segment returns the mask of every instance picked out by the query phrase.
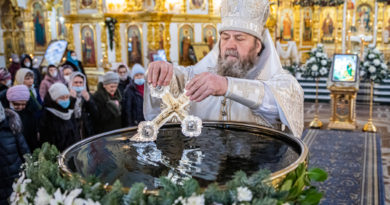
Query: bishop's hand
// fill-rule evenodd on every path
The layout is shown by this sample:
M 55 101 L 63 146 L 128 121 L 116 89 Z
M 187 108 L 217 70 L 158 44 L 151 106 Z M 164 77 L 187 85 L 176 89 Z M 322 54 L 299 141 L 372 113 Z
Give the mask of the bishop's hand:
M 173 68 L 172 64 L 169 63 L 164 61 L 157 61 L 149 64 L 148 71 L 147 79 L 149 84 L 152 84 L 153 87 L 160 86 L 167 86 L 169 85 L 173 75 Z
M 190 100 L 194 101 L 199 102 L 211 95 L 214 96 L 222 96 L 226 94 L 228 86 L 228 83 L 227 78 L 219 75 L 207 72 L 205 72 L 198 75 L 197 75 L 187 84 L 185 88 L 187 91 L 186 95 L 190 97 Z

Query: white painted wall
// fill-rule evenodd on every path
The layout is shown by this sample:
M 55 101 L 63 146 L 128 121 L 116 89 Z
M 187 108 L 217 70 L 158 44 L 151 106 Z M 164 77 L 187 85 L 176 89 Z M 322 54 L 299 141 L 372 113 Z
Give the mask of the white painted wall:
M 101 29 L 102 29 L 100 24 L 98 23 L 96 23 L 96 39 L 97 43 L 96 41 L 97 49 L 96 47 L 97 56 L 96 54 L 97 58 L 97 67 L 98 69 L 101 65 L 102 60 L 103 58 L 102 54 L 101 39 Z
M 50 18 L 50 22 L 51 34 L 51 39 L 54 40 L 58 38 L 57 30 L 56 21 L 57 12 L 55 8 L 53 7 L 51 12 L 49 13 L 51 14 L 49 18 Z
M 81 62 L 82 60 L 81 44 L 80 33 L 80 24 L 73 24 L 73 31 L 74 41 L 75 51 L 77 55 L 77 57 Z
M 202 41 L 202 24 L 200 23 L 195 23 L 194 26 L 194 37 L 195 43 L 201 43 Z
M 126 28 L 127 30 L 126 25 L 125 23 L 121 23 L 119 26 L 119 30 L 121 31 L 119 31 L 121 38 L 121 51 L 122 63 L 126 64 L 127 66 L 127 38 L 126 33 L 127 35 Z
M 170 56 L 172 63 L 177 64 L 179 60 L 179 55 L 178 38 L 178 24 L 176 23 L 171 23 L 170 26 L 170 32 L 171 38 L 170 42 L 171 46 L 170 52 Z
M 148 55 L 147 57 L 148 52 L 148 48 L 147 33 L 148 32 L 147 27 L 147 23 L 142 23 L 142 33 L 143 49 L 143 58 L 144 68 L 147 69 L 149 62 Z

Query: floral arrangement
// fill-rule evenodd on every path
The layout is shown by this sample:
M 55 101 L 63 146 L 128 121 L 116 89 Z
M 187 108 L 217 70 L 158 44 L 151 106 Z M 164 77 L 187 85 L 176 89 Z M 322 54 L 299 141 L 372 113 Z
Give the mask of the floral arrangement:
M 295 76 L 295 75 L 299 70 L 300 72 L 300 69 L 299 64 L 295 63 L 292 64 L 287 66 L 283 66 L 283 68 L 291 73 L 291 75 Z
M 70 177 L 61 175 L 57 162 L 58 150 L 53 146 L 46 143 L 39 149 L 35 150 L 33 154 L 25 157 L 26 161 L 23 165 L 20 178 L 13 185 L 13 192 L 10 198 L 11 204 L 27 204 L 46 205 L 50 204 L 79 205 L 121 204 L 128 205 L 155 205 L 159 204 L 166 205 L 187 205 L 194 204 L 199 205 L 208 204 L 212 205 L 233 204 L 247 205 L 250 204 L 318 204 L 323 194 L 318 191 L 316 187 L 311 185 L 311 181 L 324 181 L 327 177 L 327 173 L 320 169 L 315 168 L 308 171 L 302 163 L 295 171 L 288 174 L 279 189 L 276 189 L 267 182 L 270 172 L 263 170 L 257 172 L 250 176 L 241 171 L 235 173 L 233 179 L 220 188 L 217 184 L 212 184 L 202 190 L 195 179 L 190 179 L 180 184 L 176 184 L 166 178 L 160 178 L 161 187 L 157 195 L 151 194 L 147 194 L 145 185 L 141 183 L 135 183 L 127 194 L 123 193 L 122 185 L 117 180 L 109 191 L 105 185 L 101 184 L 95 177 L 91 177 L 82 179 L 78 174 Z
M 373 82 L 380 82 L 384 79 L 388 77 L 389 73 L 388 67 L 384 61 L 384 59 L 383 55 L 375 46 L 369 45 L 367 49 L 366 48 L 363 54 L 363 61 L 361 62 L 360 75 L 363 79 L 375 81 Z
M 308 77 L 315 78 L 322 77 L 326 77 L 328 76 L 332 61 L 328 58 L 326 53 L 324 53 L 324 49 L 323 44 L 319 44 L 318 43 L 317 48 L 313 48 L 310 53 L 309 52 L 310 57 L 304 65 L 302 66 L 300 71 L 302 72 L 303 77 L 310 78 Z
M 107 17 L 105 21 L 105 25 L 107 26 L 109 35 L 109 45 L 111 50 L 113 49 L 113 45 L 115 29 L 115 25 L 117 22 L 117 20 L 115 18 Z

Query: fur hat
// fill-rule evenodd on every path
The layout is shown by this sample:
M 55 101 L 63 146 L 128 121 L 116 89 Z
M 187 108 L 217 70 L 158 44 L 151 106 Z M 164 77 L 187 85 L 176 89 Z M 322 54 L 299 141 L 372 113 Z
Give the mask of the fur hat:
M 60 97 L 65 95 L 69 95 L 69 91 L 67 87 L 62 83 L 58 83 L 58 82 L 51 85 L 51 87 L 49 89 L 49 93 L 51 98 L 55 101 Z

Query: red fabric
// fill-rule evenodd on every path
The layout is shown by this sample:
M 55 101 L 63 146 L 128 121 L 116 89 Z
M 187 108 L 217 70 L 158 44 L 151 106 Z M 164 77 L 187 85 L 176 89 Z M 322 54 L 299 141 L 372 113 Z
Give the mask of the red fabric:
M 143 97 L 144 95 L 144 84 L 142 85 L 136 85 L 138 92 L 140 92 Z

